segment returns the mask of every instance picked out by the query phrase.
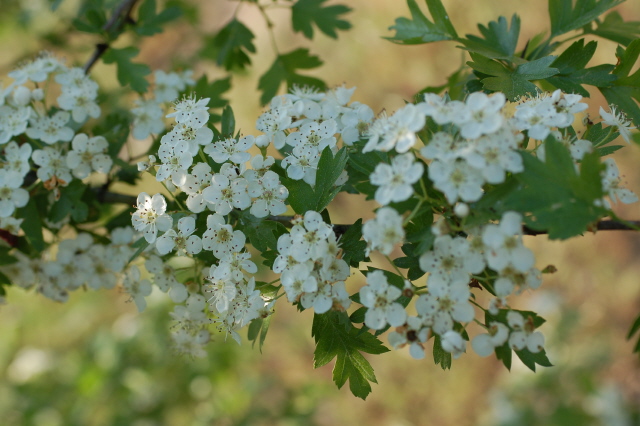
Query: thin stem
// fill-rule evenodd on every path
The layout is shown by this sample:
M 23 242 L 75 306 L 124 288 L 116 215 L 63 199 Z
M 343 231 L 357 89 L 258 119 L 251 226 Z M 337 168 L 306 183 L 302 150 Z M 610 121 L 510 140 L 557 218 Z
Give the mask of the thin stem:
M 400 270 L 393 262 L 389 256 L 387 255 L 385 255 L 385 257 L 390 264 L 391 264 L 394 269 L 398 274 L 398 275 L 402 277 L 403 279 L 408 281 L 407 279 Z

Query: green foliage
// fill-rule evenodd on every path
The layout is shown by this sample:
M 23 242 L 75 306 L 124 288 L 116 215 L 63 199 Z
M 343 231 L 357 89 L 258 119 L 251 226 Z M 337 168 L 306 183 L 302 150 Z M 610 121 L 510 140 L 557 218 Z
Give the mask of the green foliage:
M 32 252 L 37 253 L 42 253 L 45 248 L 45 244 L 43 234 L 43 222 L 40 214 L 40 210 L 37 204 L 38 199 L 35 197 L 31 197 L 27 205 L 18 211 L 18 217 L 24 219 L 20 228 L 25 232 L 25 236 L 30 246 Z
M 499 17 L 498 21 L 491 21 L 487 28 L 479 23 L 478 28 L 483 37 L 480 37 L 468 34 L 466 39 L 459 40 L 467 51 L 478 53 L 490 59 L 505 59 L 513 61 L 513 59 L 517 45 L 520 29 L 520 19 L 517 15 L 513 15 L 509 26 L 505 17 Z
M 145 0 L 138 9 L 138 18 L 134 27 L 134 31 L 140 35 L 147 36 L 163 32 L 163 26 L 169 22 L 178 18 L 181 16 L 181 10 L 177 7 L 169 7 L 163 10 L 159 13 L 156 13 L 156 0 Z
M 132 62 L 130 59 L 138 55 L 139 49 L 130 46 L 121 49 L 111 48 L 107 50 L 103 57 L 104 62 L 108 64 L 115 63 L 117 66 L 117 77 L 120 84 L 124 86 L 129 85 L 135 91 L 139 93 L 143 93 L 147 90 L 149 83 L 145 77 L 152 72 L 147 65 Z
M 217 64 L 223 66 L 227 70 L 231 70 L 236 68 L 243 69 L 252 62 L 248 53 L 255 53 L 256 49 L 253 43 L 254 35 L 243 23 L 234 18 L 212 38 L 209 38 L 201 52 L 202 56 L 208 58 L 214 58 Z
M 343 260 L 353 267 L 359 267 L 359 263 L 366 259 L 365 252 L 367 246 L 366 242 L 362 240 L 362 219 L 358 219 L 355 223 L 351 225 L 347 231 L 339 238 L 340 246 L 343 251 Z
M 508 99 L 512 101 L 524 96 L 533 95 L 541 91 L 532 81 L 545 79 L 559 73 L 559 70 L 550 66 L 555 59 L 555 56 L 549 56 L 518 65 L 514 68 L 509 67 L 497 61 L 490 59 L 485 56 L 475 53 L 470 53 L 472 61 L 468 63 L 477 73 L 485 89 L 494 92 L 503 92 Z
M 640 39 L 636 39 L 628 45 L 626 49 L 619 46 L 616 53 L 619 62 L 612 72 L 618 79 L 609 87 L 600 87 L 600 90 L 610 104 L 613 104 L 626 113 L 636 126 L 640 126 L 640 108 L 636 102 L 640 102 L 640 70 L 636 70 L 632 75 L 631 71 L 636 63 L 640 54 Z
M 607 213 L 604 209 L 595 205 L 595 200 L 599 200 L 603 197 L 600 173 L 603 168 L 598 153 L 586 154 L 581 162 L 579 175 L 576 171 L 568 149 L 550 136 L 545 142 L 545 162 L 541 161 L 530 154 L 522 152 L 525 170 L 516 176 L 521 185 L 518 189 L 506 197 L 505 204 L 506 208 L 521 212 L 525 217 L 525 222 L 531 229 L 548 231 L 549 239 L 566 239 L 586 232 L 590 225 Z
M 628 46 L 633 41 L 640 38 L 640 21 L 625 22 L 617 11 L 611 11 L 602 21 L 598 20 L 594 21 L 597 27 L 593 28 L 589 25 L 584 27 L 585 34 L 592 34 L 607 39 L 611 40 L 624 46 Z
M 397 31 L 395 36 L 386 38 L 389 40 L 401 44 L 409 45 L 426 43 L 445 40 L 457 40 L 458 36 L 440 0 L 426 0 L 427 6 L 435 22 L 432 22 L 422 13 L 415 0 L 406 0 L 411 13 L 412 19 L 404 18 L 397 18 L 394 25 L 388 29 Z
M 345 147 L 338 151 L 334 157 L 330 148 L 326 147 L 323 151 L 318 164 L 316 179 L 316 183 L 313 188 L 308 184 L 302 180 L 293 180 L 287 177 L 281 172 L 281 180 L 290 191 L 289 197 L 286 199 L 297 214 L 303 214 L 309 210 L 313 210 L 319 212 L 323 211 L 340 190 L 341 186 L 336 186 L 336 181 L 344 170 L 348 159 L 348 155 Z
M 629 331 L 627 336 L 627 340 L 628 340 L 632 339 L 634 335 L 640 331 L 640 315 L 639 315 L 634 322 L 631 327 Z M 640 354 L 640 337 L 637 343 L 636 343 L 634 347 L 633 352 Z
M 322 65 L 322 61 L 316 56 L 310 55 L 308 49 L 300 48 L 286 54 L 278 55 L 276 59 L 268 71 L 259 79 L 258 89 L 262 91 L 262 95 L 260 101 L 262 105 L 267 104 L 277 93 L 282 83 L 286 83 L 288 89 L 295 85 L 315 87 L 322 90 L 326 87 L 325 83 L 319 79 L 299 74 L 295 71 L 302 69 L 311 69 L 316 68 Z
M 585 68 L 587 64 L 591 59 L 596 51 L 597 44 L 594 40 L 584 45 L 584 39 L 580 39 L 574 43 L 553 61 L 551 65 L 559 71 L 556 75 L 547 78 L 545 80 L 566 93 L 576 93 L 589 98 L 589 92 L 581 86 L 585 84 L 600 87 L 608 86 L 616 80 L 616 76 L 610 74 L 615 66 L 605 64 L 589 68 Z
M 316 349 L 314 353 L 314 368 L 324 366 L 336 357 L 336 363 L 333 370 L 333 380 L 340 389 L 349 379 L 349 386 L 352 393 L 359 398 L 365 399 L 371 391 L 371 386 L 369 382 L 377 383 L 373 370 L 370 364 L 361 353 L 380 354 L 389 351 L 377 338 L 369 333 L 361 333 L 352 324 L 345 313 L 331 311 L 321 315 L 315 314 L 312 329 L 312 334 L 316 343 Z
M 548 0 L 548 8 L 551 25 L 551 37 L 555 37 L 573 30 L 577 30 L 595 20 L 599 16 L 611 8 L 623 2 L 625 0 Z
M 451 369 L 452 363 L 452 355 L 444 350 L 442 347 L 440 335 L 434 335 L 433 354 L 433 358 L 436 365 L 440 365 L 443 370 Z
M 72 219 L 77 223 L 80 223 L 86 220 L 88 213 L 88 205 L 80 200 L 81 199 L 86 188 L 82 181 L 75 179 L 67 186 L 60 189 L 60 197 L 58 201 L 54 203 L 49 213 L 48 219 L 53 223 L 59 222 L 65 219 L 70 214 Z
M 296 32 L 302 32 L 306 38 L 313 39 L 314 32 L 313 25 L 317 26 L 319 30 L 326 35 L 335 39 L 337 38 L 337 30 L 347 30 L 352 27 L 349 22 L 340 18 L 340 16 L 351 11 L 349 7 L 342 5 L 323 6 L 326 0 L 298 0 L 292 7 L 292 18 L 293 30 Z

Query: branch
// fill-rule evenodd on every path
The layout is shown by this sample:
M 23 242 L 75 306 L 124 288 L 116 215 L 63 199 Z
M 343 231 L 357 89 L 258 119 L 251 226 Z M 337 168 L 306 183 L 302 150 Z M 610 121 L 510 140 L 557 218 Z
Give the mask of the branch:
M 599 230 L 603 231 L 608 230 L 614 230 L 635 231 L 640 230 L 640 221 L 628 221 L 604 220 L 599 221 L 592 227 L 589 230 L 594 232 Z M 530 235 L 534 236 L 547 234 L 547 231 L 542 231 L 534 230 L 528 227 L 524 226 L 523 231 L 524 235 Z
M 130 15 L 133 8 L 138 0 L 123 0 L 115 9 L 110 19 L 102 28 L 102 30 L 108 33 L 113 30 L 119 31 L 127 23 L 132 22 Z M 83 67 L 85 74 L 88 74 L 97 61 L 103 56 L 110 46 L 110 43 L 98 43 L 91 57 Z M 118 19 L 122 17 L 124 19 Z

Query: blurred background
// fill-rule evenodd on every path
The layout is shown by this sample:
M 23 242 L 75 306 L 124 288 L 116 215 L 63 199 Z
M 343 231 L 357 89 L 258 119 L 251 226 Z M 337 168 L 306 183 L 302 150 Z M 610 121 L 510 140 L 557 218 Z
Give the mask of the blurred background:
M 293 307 L 279 304 L 263 350 L 220 340 L 211 343 L 207 359 L 180 358 L 169 349 L 170 303 L 164 295 L 153 294 L 143 314 L 119 291 L 75 292 L 64 306 L 18 289 L 9 290 L 6 305 L 0 306 L 0 425 L 81 425 L 313 425 L 358 424 L 395 426 L 414 425 L 640 425 L 640 361 L 625 337 L 640 308 L 640 234 L 629 232 L 601 232 L 565 242 L 549 242 L 544 236 L 528 237 L 527 244 L 535 251 L 539 269 L 553 263 L 558 269 L 537 292 L 524 294 L 510 301 L 516 308 L 536 310 L 549 321 L 541 328 L 547 339 L 546 350 L 554 366 L 532 373 L 516 360 L 510 373 L 496 359 L 479 357 L 471 351 L 454 363 L 451 371 L 443 371 L 429 360 L 415 361 L 404 350 L 370 357 L 378 380 L 366 402 L 352 396 L 346 387 L 338 391 L 331 380 L 332 364 L 316 370 L 312 368 L 314 345 L 310 335 L 312 312 L 298 314 Z M 397 16 L 410 16 L 405 2 L 394 0 L 334 0 L 354 8 L 346 17 L 354 26 L 336 41 L 316 32 L 313 44 L 292 32 L 287 9 L 274 9 L 268 13 L 276 25 L 276 42 L 282 53 L 297 47 L 308 47 L 325 61 L 323 67 L 308 73 L 322 78 L 330 85 L 358 86 L 352 99 L 369 104 L 375 111 L 396 109 L 425 86 L 439 85 L 466 60 L 463 52 L 450 42 L 410 47 L 398 46 L 383 39 Z M 45 0 L 0 0 L 0 76 L 4 76 L 18 62 L 47 49 L 67 58 L 68 64 L 82 64 L 88 59 L 97 40 L 93 36 L 75 32 L 70 25 L 78 1 L 66 0 L 54 15 Z M 215 34 L 236 12 L 239 2 L 218 0 L 202 1 L 191 0 L 189 18 L 170 25 L 165 33 L 142 40 L 139 60 L 154 69 L 194 68 L 196 78 L 204 73 L 213 79 L 225 76 L 212 60 L 198 56 L 205 35 Z M 261 112 L 257 82 L 275 58 L 262 18 L 254 7 L 244 3 L 236 14 L 255 34 L 257 51 L 248 70 L 233 77 L 233 87 L 227 96 L 236 114 L 237 124 L 246 134 L 255 134 L 255 120 Z M 527 39 L 549 27 L 545 1 L 442 0 L 459 34 L 478 33 L 476 24 L 517 13 L 523 18 L 519 49 Z M 628 146 L 616 158 L 630 188 L 640 194 L 640 146 Z M 334 222 L 346 223 L 360 216 L 361 200 L 341 195 L 330 208 Z M 114 67 L 98 63 L 92 74 L 107 91 L 117 90 Z M 615 63 L 614 44 L 600 40 L 594 63 Z M 639 2 L 630 1 L 617 8 L 626 20 L 640 20 Z M 640 220 L 640 209 L 637 205 L 615 207 L 621 217 Z M 593 117 L 604 100 L 595 93 L 590 101 Z M 124 47 L 132 41 L 126 37 L 115 45 Z

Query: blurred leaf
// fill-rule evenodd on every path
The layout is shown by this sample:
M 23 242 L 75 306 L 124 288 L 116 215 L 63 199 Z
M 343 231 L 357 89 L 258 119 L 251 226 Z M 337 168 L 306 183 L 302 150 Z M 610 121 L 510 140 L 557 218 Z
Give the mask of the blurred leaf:
M 134 31 L 140 35 L 149 36 L 163 31 L 163 25 L 181 16 L 181 10 L 177 7 L 169 7 L 156 14 L 156 0 L 147 0 L 142 3 L 138 9 L 138 18 L 134 27 Z
M 512 60 L 514 55 L 518 40 L 520 29 L 520 18 L 514 14 L 512 18 L 509 26 L 505 17 L 500 16 L 497 21 L 491 21 L 487 28 L 479 23 L 478 27 L 483 37 L 468 34 L 466 39 L 461 39 L 460 42 L 464 45 L 464 49 L 484 56 L 493 59 L 505 59 Z
M 277 247 L 277 241 L 279 237 L 287 232 L 286 227 L 281 223 L 276 221 L 257 218 L 249 213 L 248 211 L 243 211 L 240 215 L 241 230 L 245 233 L 251 244 L 257 249 L 262 252 L 266 251 L 270 248 L 276 251 Z
M 603 128 L 602 123 L 600 122 L 592 125 L 588 129 L 583 136 L 584 139 L 591 141 L 594 147 L 600 147 L 608 144 L 613 141 L 618 137 L 617 132 L 611 132 L 609 127 Z
M 13 248 L 5 246 L 0 246 L 0 266 L 5 265 L 13 264 L 13 263 L 17 262 L 17 259 L 9 254 L 9 251 Z
M 45 245 L 43 235 L 43 224 L 36 201 L 36 197 L 31 197 L 27 205 L 23 208 L 18 210 L 17 218 L 24 218 L 24 220 L 21 225 L 21 229 L 25 232 L 26 237 L 33 250 L 39 254 L 45 249 Z
M 297 214 L 303 214 L 310 210 L 321 212 L 326 207 L 339 191 L 340 187 L 334 184 L 344 169 L 348 159 L 348 155 L 345 147 L 338 151 L 334 157 L 331 151 L 330 147 L 326 147 L 323 151 L 318 164 L 318 168 L 316 176 L 316 184 L 314 188 L 302 180 L 294 180 L 287 177 L 285 172 L 280 167 L 274 167 L 273 170 L 279 172 L 282 183 L 288 188 L 289 192 L 288 202 Z
M 231 107 L 228 104 L 223 110 L 221 124 L 221 134 L 227 137 L 232 137 L 235 130 L 235 119 L 233 111 Z
M 545 142 L 545 163 L 526 152 L 522 153 L 525 168 L 524 172 L 514 175 L 523 186 L 518 190 L 508 195 L 504 206 L 524 214 L 526 226 L 539 231 L 547 230 L 550 239 L 565 239 L 584 233 L 592 223 L 607 213 L 604 209 L 593 204 L 603 196 L 600 172 L 604 166 L 600 163 L 598 152 L 586 154 L 580 165 L 580 174 L 576 172 L 569 150 L 550 135 Z
M 139 93 L 145 93 L 149 84 L 145 77 L 151 72 L 148 66 L 143 64 L 130 62 L 132 58 L 138 55 L 139 49 L 130 46 L 122 49 L 109 48 L 103 56 L 103 61 L 108 64 L 117 63 L 117 76 L 118 80 L 122 86 L 130 85 L 131 89 Z
M 208 106 L 211 108 L 221 108 L 228 105 L 228 100 L 221 98 L 221 94 L 228 91 L 231 87 L 231 77 L 226 78 L 209 82 L 208 82 L 206 74 L 197 80 L 195 85 L 191 90 L 203 98 L 210 98 Z
M 548 8 L 551 24 L 551 38 L 555 37 L 573 30 L 576 30 L 590 23 L 609 9 L 623 2 L 625 0 L 548 0 Z
M 395 24 L 388 29 L 397 31 L 394 37 L 385 38 L 396 43 L 408 45 L 415 44 L 421 44 L 445 40 L 456 40 L 458 36 L 440 0 L 427 0 L 427 4 L 434 21 L 433 23 L 422 13 L 415 0 L 406 0 L 411 13 L 412 20 L 403 17 L 395 19 Z
M 340 18 L 340 16 L 351 11 L 349 7 L 342 5 L 334 5 L 323 7 L 323 3 L 327 0 L 299 0 L 291 7 L 292 15 L 292 23 L 294 32 L 302 32 L 306 38 L 313 39 L 313 23 L 317 26 L 319 30 L 328 36 L 337 39 L 337 30 L 347 30 L 352 27 L 349 22 Z
M 546 351 L 542 350 L 536 353 L 530 352 L 527 348 L 515 352 L 519 359 L 530 369 L 535 372 L 536 370 L 536 364 L 546 367 L 551 367 L 552 365 L 546 355 Z
M 596 21 L 596 28 L 592 30 L 591 26 L 584 27 L 585 34 L 592 34 L 607 39 L 611 40 L 624 46 L 628 46 L 633 41 L 640 38 L 640 21 L 627 21 L 625 22 L 617 11 L 612 11 L 605 17 L 603 21 Z
M 437 365 L 439 364 L 443 370 L 451 369 L 452 363 L 452 355 L 444 350 L 441 344 L 441 338 L 438 334 L 434 335 L 433 356 L 435 364 Z
M 224 67 L 227 71 L 234 69 L 234 68 L 243 69 L 252 62 L 247 53 L 256 53 L 256 48 L 252 41 L 255 37 L 251 30 L 239 21 L 234 18 L 213 37 L 208 39 L 204 47 L 201 51 L 200 56 L 207 58 L 215 59 L 217 64 Z
M 311 69 L 316 68 L 322 65 L 322 61 L 316 56 L 310 55 L 308 49 L 300 48 L 286 54 L 278 55 L 271 67 L 259 80 L 258 89 L 263 92 L 260 100 L 262 105 L 267 104 L 277 93 L 282 83 L 285 82 L 290 89 L 293 85 L 314 87 L 320 90 L 324 90 L 326 86 L 324 82 L 316 78 L 302 75 L 295 72 L 300 69 Z
M 538 93 L 540 89 L 530 81 L 545 79 L 554 75 L 559 72 L 557 68 L 550 67 L 550 64 L 555 60 L 555 56 L 549 56 L 519 65 L 515 69 L 511 69 L 496 61 L 476 53 L 469 53 L 473 61 L 466 63 L 475 70 L 487 76 L 479 77 L 485 89 L 494 92 L 503 92 L 508 99 L 514 101 L 520 97 Z
M 107 21 L 106 15 L 99 2 L 86 2 L 85 7 L 81 8 L 79 12 L 78 18 L 74 19 L 72 23 L 75 28 L 79 31 L 90 33 L 99 34 L 103 33 L 103 28 Z
M 364 261 L 366 259 L 365 252 L 367 244 L 362 238 L 362 219 L 358 219 L 340 238 L 340 246 L 343 251 L 342 259 L 348 264 L 353 267 L 358 267 L 360 262 Z
M 314 314 L 312 333 L 316 343 L 316 349 L 314 353 L 314 368 L 321 367 L 336 358 L 336 363 L 333 370 L 333 379 L 339 389 L 349 380 L 349 387 L 354 396 L 365 399 L 371 391 L 370 382 L 377 383 L 374 372 L 370 364 L 363 356 L 361 352 L 372 354 L 381 354 L 389 351 L 376 337 L 369 333 L 358 334 L 358 329 L 353 326 L 344 312 L 330 311 L 322 315 Z
M 640 39 L 637 39 L 630 43 L 626 50 L 619 46 L 616 52 L 618 63 L 613 72 L 618 78 L 611 87 L 601 87 L 599 88 L 609 103 L 615 105 L 629 117 L 636 126 L 640 126 L 640 108 L 636 102 L 640 102 L 640 69 L 638 69 L 632 74 L 630 74 L 640 54 Z
M 611 74 L 614 66 L 605 64 L 586 69 L 585 68 L 587 64 L 592 57 L 596 50 L 597 43 L 592 41 L 584 45 L 584 39 L 580 39 L 574 43 L 555 59 L 551 66 L 558 69 L 559 73 L 546 79 L 549 83 L 567 93 L 576 93 L 586 97 L 590 96 L 588 91 L 581 86 L 584 84 L 600 87 L 610 86 L 617 77 Z

